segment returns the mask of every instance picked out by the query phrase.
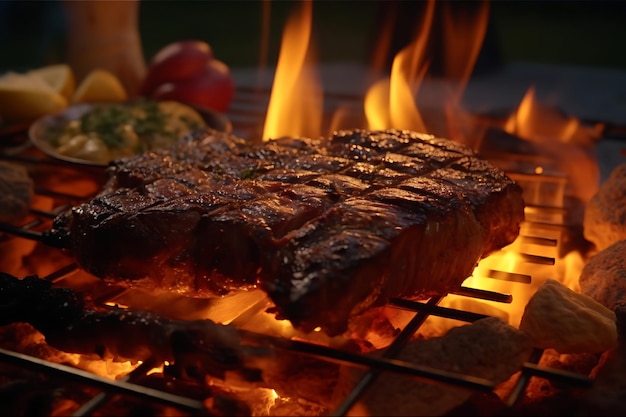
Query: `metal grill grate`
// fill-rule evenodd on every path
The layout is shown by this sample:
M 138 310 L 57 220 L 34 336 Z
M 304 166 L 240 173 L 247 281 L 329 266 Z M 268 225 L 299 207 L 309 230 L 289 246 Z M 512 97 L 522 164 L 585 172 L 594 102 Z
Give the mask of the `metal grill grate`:
M 439 371 L 394 359 L 430 316 L 466 322 L 472 322 L 487 316 L 478 313 L 441 306 L 442 298 L 434 298 L 424 302 L 392 299 L 389 306 L 414 313 L 413 317 L 395 338 L 382 357 L 374 358 L 316 344 L 248 332 L 250 336 L 276 348 L 313 356 L 322 360 L 343 362 L 363 366 L 368 370 L 331 415 L 345 415 L 382 372 L 393 372 L 410 375 L 435 382 L 441 382 L 484 392 L 493 391 L 494 385 L 489 381 L 467 375 Z M 557 205 L 546 205 L 536 197 L 542 187 L 562 195 L 565 179 L 558 176 L 539 176 L 526 172 L 515 172 L 508 170 L 509 174 L 523 186 L 528 205 L 526 220 L 521 234 L 514 244 L 521 248 L 518 270 L 502 270 L 496 267 L 486 269 L 486 278 L 508 282 L 512 285 L 530 285 L 536 278 L 531 271 L 538 266 L 543 267 L 546 274 L 556 274 L 555 263 L 558 256 L 560 241 L 567 228 L 563 221 L 566 211 L 562 197 Z M 102 391 L 79 408 L 73 415 L 90 415 L 114 398 L 114 394 L 122 394 L 167 405 L 192 414 L 206 413 L 205 404 L 197 399 L 177 395 L 142 385 L 140 380 L 155 364 L 146 362 L 122 380 L 114 381 L 78 369 L 0 348 L 0 360 L 49 375 L 95 387 Z M 33 208 L 26 223 L 20 226 L 0 225 L 2 239 L 23 238 L 36 240 L 47 246 L 44 232 L 49 229 L 53 218 L 67 208 L 92 196 L 92 191 L 77 195 L 48 188 L 45 180 L 37 184 L 36 194 L 53 199 L 53 207 L 47 210 Z M 591 381 L 587 376 L 538 365 L 544 352 L 537 349 L 520 370 L 520 375 L 506 400 L 507 405 L 514 406 L 524 393 L 531 377 L 539 377 L 568 384 L 573 387 L 590 387 Z M 265 109 L 268 91 L 244 90 L 238 92 L 237 100 L 228 116 L 233 121 L 234 133 L 244 136 L 259 133 L 263 113 L 258 109 Z M 68 170 L 70 176 L 86 177 L 97 183 L 103 173 L 97 169 L 72 167 L 52 161 L 23 142 L 2 151 L 1 158 L 28 165 L 49 166 L 53 171 Z M 510 293 L 463 286 L 455 295 L 462 297 L 508 304 L 514 301 Z M 70 258 L 42 277 L 62 286 L 71 286 L 72 278 L 81 271 Z M 96 302 L 102 304 L 117 304 L 126 290 L 108 287 L 98 287 L 100 292 L 92 294 Z M 348 96 L 336 95 L 334 103 L 355 99 Z M 526 263 L 532 268 L 523 268 Z

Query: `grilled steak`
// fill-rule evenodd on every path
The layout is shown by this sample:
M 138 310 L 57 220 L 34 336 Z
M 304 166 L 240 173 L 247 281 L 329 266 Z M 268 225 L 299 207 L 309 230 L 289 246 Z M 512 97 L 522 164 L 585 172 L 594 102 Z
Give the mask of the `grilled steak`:
M 220 295 L 236 289 L 260 287 L 273 299 L 278 317 L 288 319 L 296 326 L 307 331 L 319 326 L 332 335 L 344 332 L 352 316 L 391 297 L 421 298 L 456 290 L 482 257 L 512 242 L 518 234 L 524 206 L 520 187 L 497 168 L 457 142 L 407 131 L 391 130 L 378 131 L 354 130 L 337 132 L 330 138 L 282 138 L 255 145 L 223 132 L 208 131 L 187 136 L 172 147 L 113 162 L 108 169 L 111 178 L 97 197 L 56 218 L 53 234 L 66 243 L 82 268 L 101 278 L 152 291 L 176 292 L 190 296 Z

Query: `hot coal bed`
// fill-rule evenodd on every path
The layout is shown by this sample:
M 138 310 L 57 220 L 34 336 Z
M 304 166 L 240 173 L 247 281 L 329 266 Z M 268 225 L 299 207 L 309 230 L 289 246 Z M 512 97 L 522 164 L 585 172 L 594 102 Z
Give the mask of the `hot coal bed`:
M 440 399 L 459 390 L 470 394 L 445 415 L 560 415 L 567 413 L 590 415 L 596 388 L 588 373 L 598 362 L 598 355 L 558 355 L 535 348 L 507 384 L 498 384 L 462 371 L 441 370 L 435 362 L 412 362 L 400 358 L 416 333 L 422 332 L 421 338 L 428 338 L 427 322 L 434 317 L 446 322 L 474 323 L 490 316 L 440 304 L 447 297 L 434 297 L 420 302 L 393 298 L 385 308 L 396 311 L 403 317 L 401 326 L 393 329 L 380 355 L 361 354 L 352 346 L 338 344 L 323 335 L 286 337 L 272 329 L 259 327 L 256 320 L 268 306 L 263 296 L 239 303 L 245 307 L 223 320 L 228 328 L 239 329 L 233 345 L 230 332 L 225 339 L 202 326 L 188 311 L 207 309 L 203 301 L 165 297 L 157 302 L 125 288 L 106 285 L 83 271 L 47 238 L 53 219 L 65 210 L 92 197 L 106 180 L 102 169 L 53 161 L 32 147 L 22 132 L 4 138 L 2 159 L 28 167 L 33 174 L 37 199 L 43 205 L 31 207 L 26 223 L 18 225 L 2 225 L 2 243 L 17 257 L 26 252 L 21 269 L 37 275 L 37 282 L 16 290 L 21 296 L 2 300 L 3 319 L 0 340 L 2 414 L 11 415 L 143 415 L 349 415 L 363 398 L 375 395 L 374 382 L 385 377 L 407 377 L 428 394 L 428 387 L 436 387 Z M 582 245 L 577 227 L 571 224 L 571 204 L 564 194 L 568 176 L 555 172 L 538 176 L 533 168 L 546 162 L 534 147 L 509 136 L 503 149 L 501 140 L 490 141 L 488 136 L 481 150 L 523 187 L 527 210 L 520 236 L 522 266 L 514 270 L 492 268 L 487 271 L 488 278 L 527 287 L 534 281 L 533 270 L 542 275 L 559 275 L 558 262 L 571 248 Z M 29 323 L 13 322 L 12 317 L 30 317 L 28 310 L 53 315 L 60 322 L 67 307 L 87 323 L 61 335 L 51 326 L 48 338 L 67 348 L 58 350 L 39 336 Z M 111 344 L 136 354 L 139 359 L 116 375 L 116 363 L 99 361 L 96 355 L 72 356 L 87 347 Z M 463 286 L 452 295 L 469 299 L 486 300 L 507 305 L 515 301 L 510 293 Z M 236 133 L 256 131 L 258 115 L 235 104 L 229 115 Z M 330 395 L 328 388 L 337 380 L 340 366 L 360 370 L 348 389 Z M 239 91 L 240 104 L 255 99 L 256 91 Z M 325 395 L 334 397 L 332 409 L 315 399 Z M 562 196 L 558 202 L 541 200 L 545 194 Z M 38 324 L 55 321 L 39 317 L 31 320 Z M 180 314 L 172 304 L 188 303 Z M 139 315 L 125 314 L 128 307 L 140 311 Z M 229 355 L 233 352 L 243 353 L 245 360 Z M 490 134 L 497 138 L 503 133 L 496 130 Z M 485 363 L 484 367 L 497 367 L 497 363 Z M 111 378 L 95 367 L 104 367 Z M 378 401 L 394 402 L 393 396 Z M 92 307 L 98 314 L 84 311 Z

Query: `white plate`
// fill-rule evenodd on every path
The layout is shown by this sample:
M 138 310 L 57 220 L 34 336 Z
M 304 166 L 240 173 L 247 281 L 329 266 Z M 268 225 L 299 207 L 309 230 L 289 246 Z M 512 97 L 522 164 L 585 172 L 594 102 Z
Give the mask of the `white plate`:
M 101 105 L 104 103 L 85 103 L 71 106 L 59 113 L 43 116 L 31 124 L 28 131 L 31 142 L 39 149 L 50 157 L 67 162 L 85 165 L 98 166 L 107 166 L 109 163 L 102 163 L 63 155 L 57 152 L 54 146 L 51 142 L 52 136 L 50 132 L 61 128 L 71 121 L 76 120 L 92 109 L 96 105 Z M 221 114 L 207 109 L 194 106 L 190 106 L 200 114 L 210 128 L 225 132 L 232 132 L 232 125 L 228 118 Z

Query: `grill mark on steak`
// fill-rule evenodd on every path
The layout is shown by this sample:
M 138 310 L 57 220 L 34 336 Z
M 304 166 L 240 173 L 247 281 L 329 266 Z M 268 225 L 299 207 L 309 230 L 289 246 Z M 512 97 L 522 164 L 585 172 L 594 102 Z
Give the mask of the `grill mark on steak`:
M 372 306 L 384 303 L 391 297 L 421 298 L 456 290 L 481 258 L 513 241 L 518 234 L 524 206 L 520 187 L 494 166 L 457 142 L 408 131 L 390 130 L 379 131 L 353 130 L 336 132 L 331 138 L 282 138 L 255 145 L 228 134 L 211 131 L 189 135 L 169 149 L 159 150 L 112 163 L 108 169 L 111 178 L 97 198 L 55 218 L 55 233 L 64 234 L 71 243 L 71 250 L 81 267 L 101 278 L 154 291 L 171 291 L 193 296 L 223 294 L 236 289 L 262 287 L 274 301 L 276 315 L 307 331 L 319 326 L 332 335 L 345 331 L 351 317 Z

